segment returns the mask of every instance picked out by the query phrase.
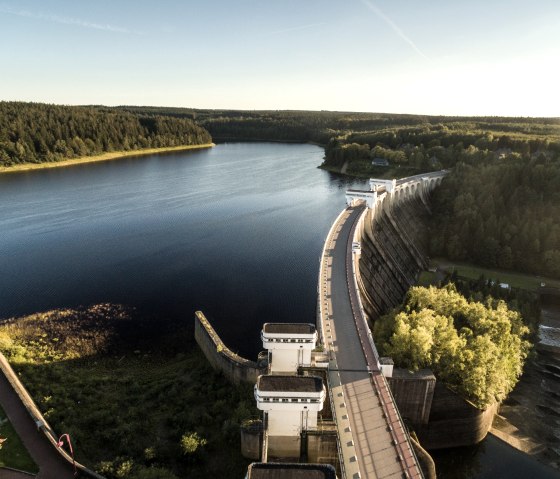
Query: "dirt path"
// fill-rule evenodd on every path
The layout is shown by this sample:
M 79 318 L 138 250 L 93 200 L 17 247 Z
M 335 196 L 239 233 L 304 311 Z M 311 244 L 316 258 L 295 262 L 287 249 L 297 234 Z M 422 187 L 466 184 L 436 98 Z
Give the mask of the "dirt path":
M 39 479 L 72 479 L 74 475 L 72 466 L 67 463 L 59 455 L 41 432 L 37 430 L 36 425 L 2 371 L 0 371 L 0 402 L 14 428 L 33 459 L 36 463 L 40 470 L 36 477 Z M 0 478 L 17 477 L 19 476 L 0 475 Z M 4 470 L 1 474 L 7 474 L 8 472 Z

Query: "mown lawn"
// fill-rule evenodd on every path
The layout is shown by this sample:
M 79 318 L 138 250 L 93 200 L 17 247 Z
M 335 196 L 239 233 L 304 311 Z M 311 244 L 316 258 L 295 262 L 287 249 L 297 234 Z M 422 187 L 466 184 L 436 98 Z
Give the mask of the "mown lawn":
M 417 283 L 420 287 L 421 286 L 427 287 L 431 285 L 435 285 L 437 282 L 437 276 L 435 272 L 427 271 L 422 271 L 419 276 Z
M 0 406 L 0 437 L 7 439 L 3 443 L 0 450 L 0 467 L 8 467 L 32 473 L 38 473 L 38 467 L 34 462 L 9 421 L 4 410 Z
M 256 415 L 251 385 L 236 388 L 210 367 L 194 341 L 189 327 L 168 324 L 157 318 L 138 318 L 135 313 L 116 306 L 103 305 L 81 311 L 64 310 L 18 319 L 9 325 L 0 327 L 0 339 L 4 338 L 4 351 L 56 433 L 70 433 L 77 459 L 110 478 L 172 478 L 243 477 L 250 462 L 241 456 L 239 424 L 244 419 Z M 180 447 L 183 436 L 196 434 L 202 445 L 194 451 L 186 451 Z
M 430 266 L 452 272 L 454 268 L 457 272 L 458 276 L 469 279 L 477 279 L 482 275 L 489 279 L 509 284 L 511 287 L 534 291 L 543 283 L 552 287 L 560 288 L 560 281 L 554 279 L 502 270 L 485 268 L 465 263 L 457 262 L 453 262 L 446 259 L 436 258 L 432 258 L 430 262 Z

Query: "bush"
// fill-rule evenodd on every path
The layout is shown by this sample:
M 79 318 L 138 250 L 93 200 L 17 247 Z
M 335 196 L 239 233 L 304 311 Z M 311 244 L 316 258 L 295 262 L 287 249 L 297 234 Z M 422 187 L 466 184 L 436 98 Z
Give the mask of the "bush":
M 484 408 L 496 401 L 502 401 L 513 388 L 522 372 L 524 361 L 531 345 L 526 339 L 530 330 L 523 324 L 520 313 L 508 309 L 505 302 L 489 298 L 485 304 L 467 300 L 457 292 L 453 283 L 443 288 L 411 287 L 401 309 L 381 318 L 374 327 L 376 341 L 386 355 L 392 356 L 397 366 L 412 369 L 431 368 L 438 378 L 479 407 Z
M 180 442 L 181 449 L 184 455 L 192 455 L 194 454 L 207 444 L 207 440 L 201 437 L 195 432 L 189 433 L 183 435 Z

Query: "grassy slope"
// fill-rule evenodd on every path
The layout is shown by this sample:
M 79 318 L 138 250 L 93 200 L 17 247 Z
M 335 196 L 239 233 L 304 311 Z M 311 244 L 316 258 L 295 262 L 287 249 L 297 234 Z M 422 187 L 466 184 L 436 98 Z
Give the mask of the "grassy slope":
M 138 150 L 124 151 L 115 151 L 93 156 L 88 156 L 54 162 L 36 163 L 28 163 L 20 164 L 8 167 L 0 167 L 0 173 L 6 173 L 58 167 L 73 166 L 79 164 L 119 159 L 125 157 L 143 156 L 146 155 L 195 149 L 209 148 L 215 145 L 212 143 L 199 145 L 187 145 L 171 147 L 155 148 L 150 148 Z
M 496 280 L 508 284 L 512 287 L 519 288 L 531 291 L 535 291 L 543 281 L 547 286 L 556 287 L 560 287 L 560 280 L 553 279 L 521 273 L 496 269 L 485 268 L 466 263 L 454 262 L 446 259 L 438 258 L 431 258 L 431 266 L 450 271 L 456 269 L 459 276 L 469 279 L 477 279 L 482 275 L 489 279 Z
M 70 433 L 79 460 L 110 477 L 135 477 L 151 467 L 160 467 L 169 471 L 163 477 L 182 477 L 197 478 L 225 475 L 229 477 L 242 477 L 249 462 L 240 456 L 239 422 L 255 413 L 251 387 L 234 387 L 212 370 L 192 339 L 192 330 L 165 322 L 162 318 L 142 318 L 134 311 L 111 305 L 101 305 L 85 310 L 71 310 L 57 311 L 20 318 L 0 327 L 0 343 L 46 417 L 56 431 Z M 207 445 L 195 454 L 184 456 L 179 445 L 182 434 L 196 432 L 208 441 Z
M 8 467 L 32 473 L 38 473 L 38 468 L 30 456 L 8 419 L 3 409 L 0 406 L 0 437 L 7 439 L 3 444 L 0 450 L 0 467 Z

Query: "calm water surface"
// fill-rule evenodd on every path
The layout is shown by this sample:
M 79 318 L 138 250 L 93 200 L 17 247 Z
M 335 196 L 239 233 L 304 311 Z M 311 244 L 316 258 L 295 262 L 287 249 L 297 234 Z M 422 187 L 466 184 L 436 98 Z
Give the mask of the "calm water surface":
M 336 177 L 316 168 L 322 161 L 323 149 L 310 145 L 262 144 L 221 144 L 209 150 L 122 160 L 0 176 L 0 318 L 59 307 L 110 301 L 146 308 L 187 321 L 193 321 L 193 312 L 199 308 L 206 313 L 226 343 L 242 354 L 252 358 L 263 348 L 258 335 L 263 322 L 270 321 L 314 322 L 318 265 L 324 239 L 333 220 L 344 206 L 344 191 L 351 184 L 364 185 Z
M 128 304 L 190 322 L 196 309 L 203 309 L 227 345 L 251 359 L 261 348 L 259 334 L 263 322 L 314 322 L 319 259 L 325 236 L 344 204 L 344 192 L 349 186 L 362 187 L 366 183 L 341 178 L 315 168 L 322 162 L 323 150 L 313 145 L 224 143 L 209 150 L 136 158 L 0 176 L 0 318 L 47 310 L 51 308 L 109 302 Z M 467 452 L 440 455 L 440 477 L 482 478 L 499 477 L 547 477 L 540 465 L 493 440 Z M 502 475 L 507 470 L 495 468 L 506 463 L 516 464 L 509 474 L 522 473 L 527 475 Z

